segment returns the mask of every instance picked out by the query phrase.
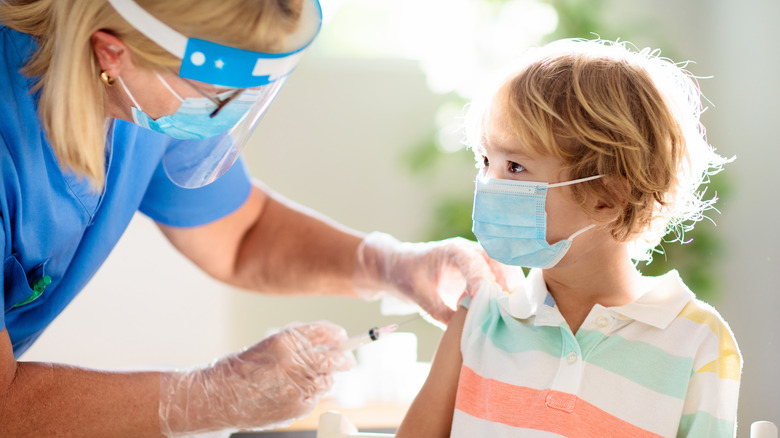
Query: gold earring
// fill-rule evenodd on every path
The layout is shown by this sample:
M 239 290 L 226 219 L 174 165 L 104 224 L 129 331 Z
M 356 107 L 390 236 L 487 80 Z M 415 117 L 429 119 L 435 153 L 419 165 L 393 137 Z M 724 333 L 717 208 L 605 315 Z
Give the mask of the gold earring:
M 105 85 L 109 87 L 113 86 L 116 80 L 116 78 L 110 77 L 107 73 L 106 71 L 102 71 L 100 75 L 101 80 L 103 81 Z

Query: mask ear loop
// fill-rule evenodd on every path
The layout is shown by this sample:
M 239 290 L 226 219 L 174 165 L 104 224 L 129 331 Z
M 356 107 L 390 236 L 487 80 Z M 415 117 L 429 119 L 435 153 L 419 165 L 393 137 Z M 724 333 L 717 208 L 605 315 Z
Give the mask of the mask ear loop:
M 551 188 L 565 186 L 588 181 L 598 179 L 603 177 L 603 175 L 594 175 L 596 176 L 592 176 L 564 182 L 550 184 L 546 187 Z
M 570 185 L 587 181 L 598 179 L 603 177 L 603 175 L 597 175 L 564 182 L 551 184 L 548 185 L 548 188 L 560 187 L 563 186 Z M 595 227 L 597 224 L 591 224 L 572 234 L 567 240 L 570 242 L 575 238 L 581 234 Z
M 574 233 L 565 241 L 560 242 L 568 242 L 567 245 L 571 245 L 574 238 L 587 231 L 595 227 L 597 224 L 591 224 Z M 548 269 L 555 266 L 565 255 L 566 251 L 558 253 L 555 258 L 551 260 L 545 265 L 539 267 L 542 269 Z
M 175 91 L 174 90 L 160 75 L 158 72 L 155 73 L 157 77 L 163 84 L 180 102 L 184 102 L 184 99 Z
M 121 77 L 122 76 L 117 76 L 117 78 L 120 84 L 134 105 L 139 110 L 143 112 L 142 108 L 141 107 L 137 102 L 132 94 L 126 86 L 124 82 Z
M 571 241 L 573 241 L 574 238 L 587 231 L 595 227 L 597 225 L 595 224 L 591 224 L 574 233 L 566 240 Z

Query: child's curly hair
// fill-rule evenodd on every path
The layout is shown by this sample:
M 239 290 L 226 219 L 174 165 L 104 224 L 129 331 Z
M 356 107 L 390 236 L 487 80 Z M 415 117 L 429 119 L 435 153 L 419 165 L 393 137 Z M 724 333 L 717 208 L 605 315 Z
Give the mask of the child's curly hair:
M 628 43 L 599 40 L 570 39 L 558 41 L 528 52 L 514 70 L 484 102 L 475 101 L 469 110 L 467 129 L 467 144 L 475 145 L 482 141 L 484 121 L 491 108 L 504 111 L 518 139 L 538 154 L 555 156 L 563 162 L 565 172 L 571 180 L 600 174 L 605 177 L 571 186 L 574 199 L 581 203 L 590 195 L 624 206 L 610 224 L 612 234 L 617 240 L 634 242 L 632 257 L 637 260 L 650 260 L 653 250 L 668 231 L 675 231 L 679 240 L 712 206 L 716 199 L 705 200 L 698 187 L 721 169 L 728 160 L 718 155 L 708 143 L 699 117 L 703 110 L 699 88 L 695 78 L 680 65 L 659 56 L 659 51 L 631 50 Z

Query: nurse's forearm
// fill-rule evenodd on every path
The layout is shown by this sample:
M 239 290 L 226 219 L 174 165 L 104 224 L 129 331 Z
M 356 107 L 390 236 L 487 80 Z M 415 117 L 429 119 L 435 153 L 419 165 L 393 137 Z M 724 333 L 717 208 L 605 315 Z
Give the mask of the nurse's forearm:
M 354 296 L 353 281 L 355 266 L 355 253 L 364 236 L 319 214 L 270 193 L 263 186 L 255 186 L 244 204 L 231 214 L 211 223 L 191 228 L 178 228 L 160 224 L 160 229 L 175 247 L 198 266 L 215 278 L 242 288 L 271 293 L 297 293 Z
M 353 279 L 355 264 L 355 254 L 363 236 L 311 211 L 287 201 L 269 196 L 253 227 L 247 232 L 237 253 L 233 283 L 244 288 L 277 293 L 304 293 L 354 296 Z
M 160 379 L 159 373 L 111 373 L 53 364 L 19 362 L 11 381 L 2 383 L 0 402 L 0 435 L 12 437 L 41 437 L 48 436 L 77 437 L 94 436 L 117 437 L 161 437 L 159 430 L 158 408 Z

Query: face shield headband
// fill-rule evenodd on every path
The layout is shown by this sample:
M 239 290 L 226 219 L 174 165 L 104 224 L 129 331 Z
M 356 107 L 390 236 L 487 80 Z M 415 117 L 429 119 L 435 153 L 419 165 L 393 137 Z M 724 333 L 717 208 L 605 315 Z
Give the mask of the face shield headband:
M 108 0 L 117 13 L 148 38 L 181 60 L 180 77 L 209 84 L 223 88 L 246 89 L 237 94 L 238 98 L 225 104 L 218 111 L 230 110 L 239 104 L 246 108 L 245 113 L 235 124 L 217 135 L 203 139 L 171 139 L 163 158 L 163 165 L 168 176 L 176 184 L 186 188 L 197 188 L 211 183 L 228 170 L 233 164 L 264 114 L 320 29 L 322 20 L 322 11 L 318 0 L 304 0 L 298 29 L 286 37 L 284 53 L 269 53 L 244 50 L 182 35 L 149 13 L 132 0 Z

